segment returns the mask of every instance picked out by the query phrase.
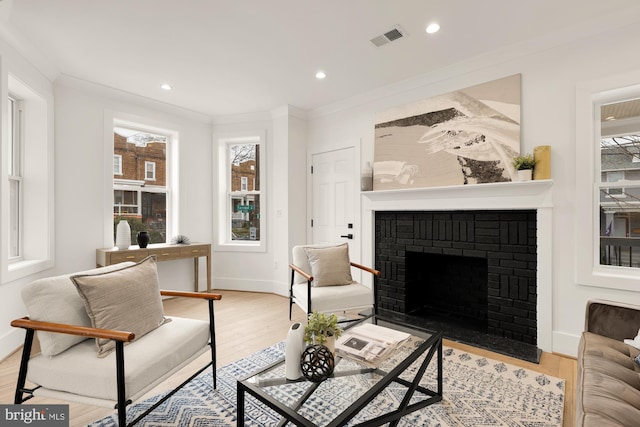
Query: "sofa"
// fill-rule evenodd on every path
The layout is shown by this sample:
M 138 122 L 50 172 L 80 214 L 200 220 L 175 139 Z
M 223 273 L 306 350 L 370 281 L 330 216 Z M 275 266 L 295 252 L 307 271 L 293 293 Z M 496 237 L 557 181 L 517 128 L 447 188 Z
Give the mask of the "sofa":
M 578 367 L 576 386 L 576 426 L 618 426 L 635 427 L 640 426 L 640 366 L 634 359 L 640 354 L 640 350 L 628 343 L 639 335 L 640 323 L 640 306 L 603 300 L 589 300 L 585 312 L 585 327 L 580 340 L 577 359 Z M 638 345 L 636 338 L 634 345 Z

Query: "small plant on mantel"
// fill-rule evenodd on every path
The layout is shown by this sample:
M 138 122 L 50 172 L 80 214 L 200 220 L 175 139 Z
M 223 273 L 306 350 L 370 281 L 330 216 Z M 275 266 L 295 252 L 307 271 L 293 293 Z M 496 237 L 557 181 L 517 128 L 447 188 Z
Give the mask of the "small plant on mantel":
M 531 154 L 527 154 L 523 156 L 517 156 L 513 158 L 512 163 L 515 170 L 526 170 L 533 169 L 535 165 L 536 161 Z
M 332 336 L 337 338 L 342 334 L 343 330 L 338 323 L 338 317 L 334 314 L 328 314 L 321 312 L 313 311 L 309 317 L 304 330 L 304 341 L 308 344 L 319 344 L 323 345 L 327 342 L 327 338 Z

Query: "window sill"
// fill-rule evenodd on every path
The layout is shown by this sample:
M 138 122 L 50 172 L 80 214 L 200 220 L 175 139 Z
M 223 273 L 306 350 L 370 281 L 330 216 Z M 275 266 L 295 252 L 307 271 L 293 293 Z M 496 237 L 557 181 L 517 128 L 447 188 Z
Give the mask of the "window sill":
M 3 274 L 2 283 L 7 283 L 25 277 L 29 276 L 53 267 L 53 263 L 52 260 L 46 259 L 39 259 L 37 260 L 24 260 L 8 264 L 7 269 Z
M 266 248 L 264 242 L 257 242 L 253 243 L 222 243 L 214 244 L 213 250 L 219 252 L 266 252 Z

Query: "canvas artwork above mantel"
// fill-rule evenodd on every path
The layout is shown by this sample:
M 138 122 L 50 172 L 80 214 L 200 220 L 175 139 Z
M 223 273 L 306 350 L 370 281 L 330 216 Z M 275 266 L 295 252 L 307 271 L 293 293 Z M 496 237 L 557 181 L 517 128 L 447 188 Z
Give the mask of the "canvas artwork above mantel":
M 515 180 L 515 172 L 511 163 L 512 158 L 520 154 L 521 89 L 521 74 L 511 76 L 396 107 L 376 114 L 373 177 L 373 190 L 401 189 L 502 182 Z

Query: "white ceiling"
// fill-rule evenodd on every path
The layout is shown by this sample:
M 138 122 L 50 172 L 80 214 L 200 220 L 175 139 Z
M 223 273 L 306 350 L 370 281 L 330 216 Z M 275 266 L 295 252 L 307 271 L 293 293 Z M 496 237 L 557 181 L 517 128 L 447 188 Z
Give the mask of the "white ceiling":
M 26 51 L 45 58 L 50 79 L 60 74 L 114 88 L 212 116 L 267 111 L 287 104 L 306 110 L 313 110 L 408 79 L 415 78 L 474 57 L 515 45 L 539 48 L 640 20 L 640 2 L 632 0 L 322 0 L 315 2 L 304 0 L 0 0 L 4 34 Z M 397 24 L 408 33 L 407 37 L 378 48 L 372 46 L 371 39 L 392 29 Z M 442 26 L 439 33 L 429 36 L 423 29 L 434 20 Z M 313 76 L 320 68 L 328 74 L 323 82 Z M 158 87 L 166 82 L 175 88 L 168 93 Z

